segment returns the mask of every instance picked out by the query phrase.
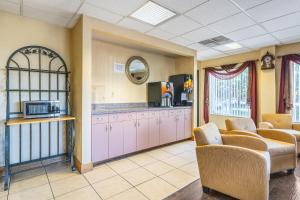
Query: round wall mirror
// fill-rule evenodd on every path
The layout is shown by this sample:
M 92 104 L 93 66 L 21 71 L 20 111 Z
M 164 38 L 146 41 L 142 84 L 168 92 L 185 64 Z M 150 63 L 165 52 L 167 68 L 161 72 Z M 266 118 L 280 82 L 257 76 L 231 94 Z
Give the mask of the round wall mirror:
M 126 64 L 126 74 L 130 81 L 136 84 L 142 84 L 146 82 L 149 76 L 149 67 L 145 59 L 139 56 L 134 56 L 129 58 Z

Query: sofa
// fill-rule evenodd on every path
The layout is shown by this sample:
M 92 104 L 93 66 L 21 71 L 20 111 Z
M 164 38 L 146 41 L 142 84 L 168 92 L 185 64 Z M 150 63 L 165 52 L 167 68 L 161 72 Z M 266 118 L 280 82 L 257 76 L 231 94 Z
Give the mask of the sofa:
M 292 120 L 292 115 L 290 114 L 262 114 L 262 122 L 259 123 L 259 128 L 270 129 L 278 129 L 283 130 L 286 132 L 295 136 L 297 141 L 297 152 L 299 155 L 300 151 L 300 123 L 293 123 Z
M 208 192 L 212 189 L 236 198 L 246 200 L 251 200 L 256 199 L 263 200 L 267 200 L 269 195 L 270 160 L 270 157 L 266 143 L 260 139 L 254 137 L 235 135 L 221 135 L 216 125 L 212 123 L 209 123 L 205 125 L 194 129 L 195 140 L 197 145 L 196 150 L 198 165 L 202 187 L 204 192 Z
M 252 119 L 248 118 L 237 118 L 235 119 L 226 119 L 225 122 L 227 130 L 225 134 L 234 135 L 245 135 L 258 138 L 264 141 L 267 145 L 271 160 L 271 173 L 283 171 L 287 171 L 288 174 L 292 174 L 297 165 L 297 143 L 296 138 L 292 135 L 285 132 L 281 130 L 275 129 L 277 130 L 271 129 L 257 129 L 255 124 Z

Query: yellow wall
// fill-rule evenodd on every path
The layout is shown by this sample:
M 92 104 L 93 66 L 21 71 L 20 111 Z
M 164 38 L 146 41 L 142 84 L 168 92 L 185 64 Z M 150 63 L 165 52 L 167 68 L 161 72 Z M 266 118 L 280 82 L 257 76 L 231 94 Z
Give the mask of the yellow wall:
M 6 114 L 5 107 L 6 109 L 5 80 L 6 82 L 5 74 L 5 70 L 6 62 L 9 56 L 16 50 L 24 46 L 31 45 L 38 45 L 47 47 L 55 51 L 62 56 L 66 63 L 70 69 L 70 30 L 68 29 L 36 20 L 11 14 L 1 11 L 0 12 L 0 25 L 1 29 L 0 34 L 0 98 L 0 106 L 2 109 L 0 113 L 0 166 L 4 165 L 4 122 L 6 119 Z
M 258 88 L 258 119 L 260 122 L 262 113 L 276 113 L 277 109 L 278 99 L 279 81 L 281 60 L 280 58 L 275 58 L 275 64 L 276 68 L 272 70 L 261 70 L 261 64 L 260 60 L 263 55 L 268 51 L 274 55 L 275 57 L 293 53 L 300 53 L 300 43 L 296 43 L 287 45 L 266 47 L 256 51 L 221 58 L 198 62 L 198 68 L 200 71 L 200 112 L 199 116 L 200 124 L 204 124 L 203 115 L 203 98 L 204 72 L 203 68 L 208 67 L 218 66 L 224 64 L 239 63 L 244 62 L 248 60 L 257 60 L 256 64 L 257 66 Z M 216 123 L 219 128 L 225 128 L 224 120 L 231 117 L 216 115 L 210 115 L 210 121 Z
M 132 56 L 140 56 L 144 58 L 149 65 L 150 75 L 147 82 L 162 81 L 167 81 L 169 76 L 175 74 L 175 58 L 168 57 L 163 55 L 151 53 L 135 49 L 112 44 L 96 40 L 93 40 L 92 61 L 92 103 L 117 103 L 140 102 L 147 102 L 146 83 L 139 85 L 133 84 L 127 77 L 125 73 L 120 73 L 114 72 L 113 65 L 115 63 L 120 63 L 125 64 L 128 59 Z

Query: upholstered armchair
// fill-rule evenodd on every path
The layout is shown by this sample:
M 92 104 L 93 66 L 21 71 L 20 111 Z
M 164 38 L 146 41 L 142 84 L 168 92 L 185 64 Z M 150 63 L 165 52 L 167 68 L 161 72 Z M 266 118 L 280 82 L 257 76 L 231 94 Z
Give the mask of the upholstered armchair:
M 259 127 L 259 128 L 266 129 L 278 129 L 283 130 L 286 132 L 295 136 L 297 141 L 297 152 L 299 155 L 300 151 L 300 123 L 292 123 L 292 115 L 290 114 L 263 114 L 262 117 L 262 122 L 260 122 Z
M 256 129 L 256 126 L 252 119 L 248 118 L 238 118 L 236 119 L 227 119 L 225 122 L 227 130 L 226 134 L 241 135 L 245 135 L 255 137 L 263 140 L 267 145 L 271 160 L 271 173 L 287 170 L 288 174 L 294 173 L 294 169 L 296 168 L 297 164 L 297 145 L 296 138 L 292 135 L 281 130 L 277 129 Z
M 258 138 L 246 136 L 232 135 L 221 135 L 215 124 L 210 123 L 194 129 L 194 133 L 197 146 L 196 149 L 200 177 L 204 192 L 207 192 L 211 189 L 215 190 L 239 199 L 248 200 L 258 199 L 261 200 L 267 200 L 269 193 L 270 156 L 267 150 L 267 146 L 265 142 Z

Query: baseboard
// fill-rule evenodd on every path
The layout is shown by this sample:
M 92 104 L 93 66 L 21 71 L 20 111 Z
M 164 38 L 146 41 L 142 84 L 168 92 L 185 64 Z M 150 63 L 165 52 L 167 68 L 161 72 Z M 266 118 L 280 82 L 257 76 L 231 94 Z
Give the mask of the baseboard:
M 75 165 L 78 171 L 83 174 L 84 173 L 88 172 L 93 170 L 93 163 L 91 162 L 86 164 L 82 164 L 76 157 L 74 157 Z

